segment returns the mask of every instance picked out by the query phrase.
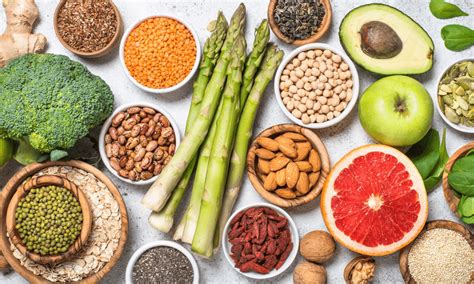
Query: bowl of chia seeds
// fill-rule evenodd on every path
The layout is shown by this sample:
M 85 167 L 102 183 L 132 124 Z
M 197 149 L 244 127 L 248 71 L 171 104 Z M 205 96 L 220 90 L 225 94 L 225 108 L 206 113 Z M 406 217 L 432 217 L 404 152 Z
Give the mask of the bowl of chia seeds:
M 191 253 L 182 246 L 175 242 L 162 240 L 149 243 L 141 247 L 133 254 L 128 263 L 126 270 L 126 284 L 164 283 L 179 283 L 186 284 L 190 283 L 195 284 L 199 284 L 199 272 L 197 264 Z

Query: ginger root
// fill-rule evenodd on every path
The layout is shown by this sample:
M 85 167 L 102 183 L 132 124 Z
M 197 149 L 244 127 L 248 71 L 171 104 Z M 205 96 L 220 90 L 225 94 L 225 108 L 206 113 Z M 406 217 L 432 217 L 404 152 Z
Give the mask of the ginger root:
M 10 61 L 18 57 L 28 53 L 37 53 L 42 51 L 45 47 L 47 40 L 45 36 L 41 34 L 32 34 L 33 25 L 39 15 L 39 12 L 34 0 L 3 0 L 3 5 L 5 9 L 7 24 L 5 31 L 0 37 L 0 67 L 5 66 Z

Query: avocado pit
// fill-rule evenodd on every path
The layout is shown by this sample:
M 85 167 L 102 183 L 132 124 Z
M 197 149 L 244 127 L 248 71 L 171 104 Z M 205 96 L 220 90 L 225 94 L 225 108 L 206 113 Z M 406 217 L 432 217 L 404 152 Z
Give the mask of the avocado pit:
M 400 38 L 396 32 L 388 25 L 382 22 L 378 21 L 371 21 L 364 24 L 361 28 L 359 32 L 361 37 L 361 48 L 364 53 L 373 58 L 382 59 L 386 59 L 391 58 L 399 54 L 403 48 L 403 44 Z

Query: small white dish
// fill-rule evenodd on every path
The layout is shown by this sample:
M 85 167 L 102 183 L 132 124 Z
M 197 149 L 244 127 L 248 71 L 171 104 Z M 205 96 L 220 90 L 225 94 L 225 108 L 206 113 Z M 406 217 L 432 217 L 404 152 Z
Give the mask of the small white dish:
M 159 175 L 153 177 L 147 180 L 134 181 L 121 177 L 111 166 L 108 158 L 105 151 L 105 136 L 108 132 L 109 128 L 111 125 L 113 117 L 118 113 L 126 110 L 131 107 L 137 106 L 142 107 L 147 107 L 151 108 L 164 115 L 169 121 L 174 131 L 175 137 L 176 149 L 180 143 L 180 134 L 179 129 L 175 121 L 171 115 L 165 110 L 157 105 L 145 102 L 138 102 L 134 103 L 122 105 L 116 108 L 112 115 L 105 121 L 101 129 L 99 137 L 99 152 L 102 160 L 108 170 L 112 173 L 119 179 L 130 184 L 137 185 L 148 185 L 152 183 L 157 179 Z
M 162 240 L 158 241 L 152 242 L 142 246 L 137 250 L 133 254 L 128 263 L 126 270 L 125 280 L 127 284 L 133 284 L 133 280 L 132 278 L 134 265 L 141 255 L 149 249 L 156 247 L 168 247 L 173 248 L 179 251 L 185 255 L 190 262 L 192 266 L 194 274 L 193 280 L 193 284 L 199 284 L 199 271 L 198 266 L 192 254 L 181 245 L 175 242 L 169 241 Z M 165 279 L 162 280 L 165 281 Z
M 440 76 L 437 81 L 439 83 L 437 83 L 435 92 L 436 96 L 435 100 L 436 108 L 439 114 L 445 122 L 447 124 L 454 129 L 461 132 L 470 134 L 474 133 L 474 127 L 469 127 L 465 125 L 460 124 L 456 124 L 448 120 L 444 113 L 442 111 L 439 104 L 438 99 L 438 92 L 440 83 L 444 76 L 455 64 L 460 63 L 466 61 L 473 61 L 474 63 L 474 57 L 469 57 L 471 58 L 466 58 L 459 60 L 456 61 L 449 65 Z
M 272 278 L 277 276 L 281 274 L 289 268 L 295 259 L 298 252 L 299 246 L 299 236 L 296 225 L 293 220 L 287 212 L 279 207 L 268 203 L 254 203 L 240 208 L 233 213 L 227 221 L 223 231 L 222 240 L 222 246 L 225 257 L 234 270 L 247 277 L 252 279 L 263 280 Z M 291 252 L 288 257 L 284 263 L 278 270 L 274 269 L 267 274 L 260 274 L 252 271 L 250 272 L 241 272 L 240 269 L 236 268 L 234 261 L 230 256 L 231 252 L 231 245 L 228 239 L 228 232 L 231 220 L 238 214 L 243 211 L 254 207 L 265 207 L 273 209 L 288 220 L 288 224 L 291 234 L 291 240 L 293 243 L 293 247 Z
M 125 33 L 121 40 L 120 45 L 119 55 L 121 64 L 126 75 L 136 86 L 145 91 L 156 94 L 163 94 L 172 92 L 177 90 L 189 82 L 196 72 L 198 68 L 200 62 L 201 54 L 201 48 L 198 35 L 194 29 L 185 21 L 175 16 L 162 14 L 160 15 L 156 15 L 150 16 L 140 20 L 129 28 Z M 175 85 L 171 87 L 158 89 L 148 87 L 143 85 L 136 80 L 130 73 L 125 63 L 124 56 L 124 47 L 130 33 L 139 25 L 145 21 L 149 19 L 157 18 L 158 17 L 164 17 L 176 20 L 182 24 L 190 31 L 193 36 L 196 46 L 196 58 L 193 67 L 190 72 L 182 81 Z
M 289 55 L 284 58 L 276 72 L 274 80 L 274 92 L 279 106 L 288 118 L 295 123 L 303 127 L 314 129 L 324 129 L 336 125 L 346 117 L 353 109 L 357 102 L 359 95 L 359 78 L 357 70 L 354 64 L 347 55 L 343 52 L 327 44 L 321 43 L 310 43 L 302 46 L 292 51 Z M 344 62 L 348 65 L 352 75 L 352 79 L 353 83 L 352 90 L 353 97 L 339 116 L 322 123 L 315 123 L 305 124 L 299 119 L 294 116 L 285 106 L 281 97 L 280 86 L 280 80 L 283 71 L 287 64 L 297 56 L 301 52 L 314 49 L 326 49 L 332 51 L 332 52 L 341 56 Z

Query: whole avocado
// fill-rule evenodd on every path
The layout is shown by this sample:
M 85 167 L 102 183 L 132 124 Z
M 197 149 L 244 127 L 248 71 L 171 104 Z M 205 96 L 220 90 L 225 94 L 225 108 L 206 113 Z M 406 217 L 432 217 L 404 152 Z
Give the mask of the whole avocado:
M 62 55 L 48 54 L 29 54 L 16 59 L 4 68 L 0 69 L 0 138 L 9 138 L 22 143 L 27 143 L 35 150 L 41 153 L 49 153 L 54 150 L 66 150 L 74 146 L 79 139 L 87 135 L 90 129 L 102 123 L 111 113 L 113 109 L 114 98 L 111 89 L 101 78 L 91 73 L 85 66 Z

